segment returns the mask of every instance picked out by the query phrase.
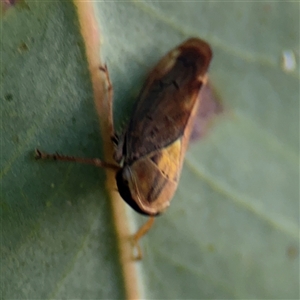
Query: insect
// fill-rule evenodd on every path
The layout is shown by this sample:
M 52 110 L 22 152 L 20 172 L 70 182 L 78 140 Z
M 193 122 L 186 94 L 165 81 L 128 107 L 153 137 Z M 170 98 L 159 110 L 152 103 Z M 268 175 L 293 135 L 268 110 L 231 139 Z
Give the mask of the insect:
M 141 251 L 138 245 L 138 241 L 151 227 L 155 217 L 166 210 L 177 188 L 184 158 L 191 132 L 196 110 L 199 103 L 199 93 L 201 88 L 206 82 L 206 75 L 212 55 L 211 47 L 203 40 L 196 38 L 191 38 L 172 50 L 161 59 L 148 77 L 139 95 L 130 120 L 122 134 L 113 138 L 115 142 L 114 164 L 107 163 L 98 159 L 89 159 L 65 156 L 57 154 L 49 154 L 36 150 L 36 158 L 50 158 L 58 160 L 92 164 L 101 167 L 113 169 L 116 173 L 116 183 L 121 197 L 137 212 L 151 217 L 138 231 L 133 237 L 133 242 L 138 248 L 138 258 L 141 258 Z M 107 75 L 107 79 L 110 83 L 106 68 L 101 68 Z

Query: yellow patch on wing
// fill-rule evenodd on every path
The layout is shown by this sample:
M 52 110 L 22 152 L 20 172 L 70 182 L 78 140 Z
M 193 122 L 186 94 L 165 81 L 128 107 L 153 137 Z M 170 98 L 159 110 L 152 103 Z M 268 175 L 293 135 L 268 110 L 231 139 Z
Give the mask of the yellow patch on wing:
M 181 166 L 180 160 L 181 154 L 181 139 L 177 140 L 167 147 L 160 150 L 160 156 L 157 162 L 156 163 L 158 168 L 163 175 L 164 175 L 169 179 L 177 181 Z

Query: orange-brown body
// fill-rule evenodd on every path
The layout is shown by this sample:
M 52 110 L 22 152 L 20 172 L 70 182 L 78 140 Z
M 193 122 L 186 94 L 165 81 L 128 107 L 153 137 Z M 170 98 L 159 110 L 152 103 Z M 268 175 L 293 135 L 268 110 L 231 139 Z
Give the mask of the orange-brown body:
M 196 110 L 200 100 L 198 96 L 201 88 L 206 81 L 206 74 L 212 55 L 211 49 L 207 43 L 197 38 L 191 38 L 164 56 L 150 74 L 139 96 L 130 121 L 125 131 L 119 138 L 115 154 L 115 159 L 121 167 L 116 176 L 117 185 L 122 198 L 134 209 L 143 214 L 153 216 L 160 214 L 168 207 L 177 187 L 185 154 L 189 140 Z

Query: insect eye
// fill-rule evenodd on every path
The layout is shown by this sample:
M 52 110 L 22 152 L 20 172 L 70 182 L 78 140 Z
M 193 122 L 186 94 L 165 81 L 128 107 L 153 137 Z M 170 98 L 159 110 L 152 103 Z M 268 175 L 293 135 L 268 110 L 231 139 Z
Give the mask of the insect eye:
M 123 184 L 127 186 L 129 185 L 129 181 L 127 179 L 123 178 Z
M 118 185 L 118 190 L 121 196 L 127 204 L 131 206 L 134 210 L 141 214 L 146 215 L 148 214 L 143 211 L 142 211 L 132 196 L 129 184 L 130 176 L 130 172 L 128 169 L 128 167 L 124 167 L 124 168 L 117 172 L 116 177 L 117 187 Z

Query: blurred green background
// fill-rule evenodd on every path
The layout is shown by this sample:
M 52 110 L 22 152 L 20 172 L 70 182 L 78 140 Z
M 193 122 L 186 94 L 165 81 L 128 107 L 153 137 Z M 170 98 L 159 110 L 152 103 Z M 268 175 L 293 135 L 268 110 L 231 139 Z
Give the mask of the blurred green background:
M 154 227 L 142 241 L 145 256 L 139 267 L 143 299 L 299 299 L 299 3 L 285 2 L 165 2 L 131 1 L 127 2 L 96 2 L 94 6 L 102 35 L 102 56 L 109 69 L 114 88 L 115 100 L 114 113 L 118 129 L 128 119 L 132 105 L 145 78 L 155 63 L 169 50 L 191 36 L 203 38 L 211 44 L 214 54 L 210 70 L 210 80 L 224 107 L 224 113 L 216 119 L 213 128 L 205 138 L 190 146 L 177 192 L 168 211 L 158 219 Z M 33 151 L 37 146 L 44 150 L 89 157 L 102 157 L 100 130 L 94 104 L 83 41 L 80 35 L 76 11 L 72 2 L 38 2 L 22 1 L 3 12 L 1 23 L 1 288 L 3 299 L 124 299 L 124 290 L 116 243 L 110 204 L 104 189 L 104 172 L 91 166 L 62 163 L 36 162 L 33 157 Z M 283 68 L 283 53 L 288 50 L 296 58 L 289 71 Z M 130 215 L 138 225 L 146 220 L 128 209 Z

